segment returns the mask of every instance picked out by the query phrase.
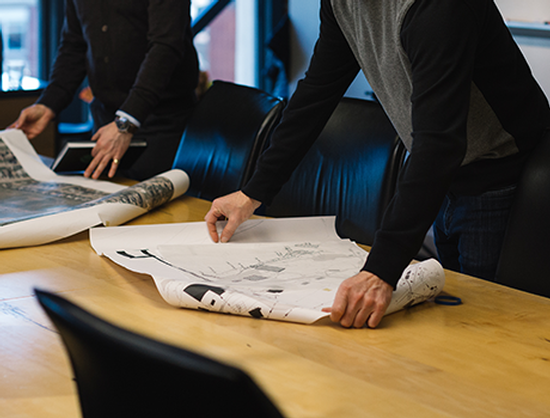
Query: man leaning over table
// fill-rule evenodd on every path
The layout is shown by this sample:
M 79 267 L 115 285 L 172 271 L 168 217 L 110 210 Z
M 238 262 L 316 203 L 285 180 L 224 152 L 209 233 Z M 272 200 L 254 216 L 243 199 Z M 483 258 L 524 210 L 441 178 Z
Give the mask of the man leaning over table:
M 196 102 L 195 90 L 198 80 L 198 59 L 191 37 L 190 0 L 65 0 L 65 17 L 60 45 L 48 85 L 36 104 L 24 109 L 11 127 L 22 129 L 30 139 L 36 137 L 71 101 L 76 91 L 86 76 L 94 96 L 91 106 L 95 132 L 92 138 L 96 143 L 92 151 L 93 159 L 84 173 L 86 177 L 98 178 L 106 167 L 110 178 L 114 176 L 132 138 L 146 140 L 149 144 L 137 161 L 122 175 L 139 180 L 143 180 L 170 169 L 188 117 Z
M 331 309 L 331 319 L 346 327 L 377 326 L 386 310 L 397 282 L 405 268 L 417 253 L 428 230 L 433 223 L 439 256 L 443 266 L 489 280 L 493 280 L 509 211 L 521 170 L 532 149 L 545 136 L 550 123 L 550 111 L 548 103 L 492 0 L 321 0 L 320 34 L 306 75 L 299 83 L 274 134 L 270 147 L 261 156 L 253 176 L 242 190 L 215 200 L 205 219 L 213 241 L 227 242 L 239 224 L 248 219 L 261 203 L 269 204 L 308 150 L 360 69 L 364 72 L 374 91 L 410 153 L 395 194 L 386 212 L 366 263 L 359 273 L 341 283 Z M 222 217 L 228 221 L 219 237 L 214 223 Z

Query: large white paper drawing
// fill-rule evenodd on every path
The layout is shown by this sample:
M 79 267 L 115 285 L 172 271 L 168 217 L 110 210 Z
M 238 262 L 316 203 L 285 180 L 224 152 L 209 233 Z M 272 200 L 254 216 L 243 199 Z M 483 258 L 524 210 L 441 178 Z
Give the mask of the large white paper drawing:
M 43 244 L 67 237 L 97 225 L 119 225 L 185 193 L 189 185 L 189 178 L 182 170 L 172 170 L 130 187 L 119 185 L 111 182 L 88 179 L 81 176 L 58 176 L 43 163 L 24 134 L 18 130 L 0 131 L 0 248 L 22 247 Z
M 356 274 L 363 265 L 368 254 L 352 241 L 339 239 L 334 228 L 334 218 L 328 217 L 249 220 L 239 227 L 232 242 L 227 244 L 213 244 L 210 240 L 204 223 L 174 224 L 168 225 L 108 228 L 95 228 L 91 230 L 91 243 L 96 252 L 133 271 L 151 275 L 162 297 L 173 306 L 304 323 L 311 323 L 329 315 L 321 310 L 331 306 L 338 287 L 343 280 Z M 386 315 L 436 296 L 443 288 L 444 276 L 442 267 L 434 259 L 408 266 L 399 282 Z

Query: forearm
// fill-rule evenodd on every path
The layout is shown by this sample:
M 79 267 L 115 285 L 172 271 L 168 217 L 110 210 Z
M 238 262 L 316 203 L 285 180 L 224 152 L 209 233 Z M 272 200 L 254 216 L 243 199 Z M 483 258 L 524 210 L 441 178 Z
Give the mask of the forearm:
M 453 172 L 459 167 L 463 153 L 458 149 L 454 151 L 447 150 L 443 153 L 442 148 L 435 147 L 428 152 L 412 152 L 404 168 L 395 194 L 386 211 L 380 228 L 377 232 L 368 258 L 363 269 L 373 273 L 394 287 L 401 276 L 403 271 L 417 254 L 427 232 L 435 220 L 440 207 L 452 181 Z
M 250 196 L 269 205 L 275 195 L 289 178 L 294 170 L 317 138 L 334 110 L 359 71 L 359 66 L 331 12 L 329 2 L 324 1 L 321 10 L 321 31 L 305 78 L 299 82 L 296 90 L 283 114 L 281 122 L 274 133 L 269 147 L 260 158 L 255 173 L 243 190 Z
M 60 44 L 53 67 L 52 68 L 48 85 L 37 102 L 45 105 L 51 109 L 57 114 L 71 102 L 76 91 L 86 76 L 86 56 L 87 46 L 82 34 L 81 27 L 72 2 L 67 0 L 66 5 L 65 17 Z
M 187 77 L 195 75 L 182 73 L 175 76 L 176 69 L 181 70 L 183 61 L 187 60 L 191 62 L 195 61 L 194 51 L 190 42 L 190 26 L 189 1 L 173 0 L 165 1 L 151 0 L 148 9 L 148 43 L 147 52 L 127 97 L 120 109 L 142 122 L 167 92 L 175 77 Z
M 412 146 L 404 171 L 400 178 L 395 195 L 387 209 L 380 229 L 377 233 L 369 256 L 364 269 L 375 274 L 388 283 L 395 286 L 405 268 L 418 253 L 426 233 L 434 221 L 446 194 L 449 190 L 465 158 L 467 149 L 467 130 L 472 84 L 472 76 L 479 34 L 477 24 L 467 24 L 471 18 L 469 8 L 460 3 L 450 5 L 437 2 L 420 2 L 411 8 L 402 28 L 401 37 L 404 50 L 410 60 L 413 91 L 411 98 Z M 445 10 L 452 6 L 452 18 L 434 20 L 435 15 L 441 17 L 440 9 Z M 437 34 L 446 34 L 439 40 Z

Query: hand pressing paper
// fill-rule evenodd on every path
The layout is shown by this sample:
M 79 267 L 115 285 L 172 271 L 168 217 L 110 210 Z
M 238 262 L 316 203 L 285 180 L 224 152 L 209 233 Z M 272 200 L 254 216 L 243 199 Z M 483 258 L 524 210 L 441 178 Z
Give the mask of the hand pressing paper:
M 209 240 L 205 222 L 124 227 L 105 229 L 97 228 L 91 229 L 91 243 L 97 253 L 130 270 L 152 276 L 162 297 L 173 306 L 310 324 L 329 315 L 321 310 L 331 305 L 340 283 L 355 274 L 363 266 L 368 253 L 349 240 L 341 240 L 334 231 L 334 217 L 309 217 L 303 218 L 265 219 L 248 220 L 239 227 L 232 242 L 225 244 L 214 244 Z M 436 296 L 443 288 L 445 279 L 441 265 L 436 260 L 428 260 L 408 267 L 399 281 L 386 315 Z

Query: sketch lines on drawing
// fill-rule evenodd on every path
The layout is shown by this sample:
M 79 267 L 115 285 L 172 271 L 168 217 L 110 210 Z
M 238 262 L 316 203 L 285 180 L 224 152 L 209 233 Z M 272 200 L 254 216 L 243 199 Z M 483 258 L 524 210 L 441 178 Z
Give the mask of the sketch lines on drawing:
M 256 318 L 267 318 L 284 319 L 298 311 L 307 310 L 319 312 L 322 308 L 330 306 L 340 282 L 356 273 L 365 261 L 366 253 L 351 242 L 323 242 L 239 244 L 212 246 L 206 245 L 162 245 L 155 251 L 146 250 L 134 251 L 118 251 L 117 256 L 126 258 L 124 265 L 131 269 L 132 262 L 146 261 L 159 264 L 173 271 L 177 271 L 177 275 L 165 273 L 155 277 L 158 288 L 165 299 L 173 305 L 197 309 L 252 316 Z M 146 269 L 155 270 L 149 265 Z
M 104 229 L 92 230 L 91 239 L 95 251 L 131 271 L 152 276 L 162 298 L 171 306 L 310 324 L 329 315 L 321 308 L 330 307 L 341 283 L 356 274 L 364 265 L 368 253 L 350 240 L 340 239 L 334 230 L 333 219 L 320 217 L 306 219 L 258 219 L 246 221 L 246 231 L 241 231 L 240 241 L 223 244 L 216 244 L 202 239 L 207 235 L 205 223 L 197 223 L 194 229 L 187 225 L 167 235 L 165 228 L 140 226 L 121 229 L 115 235 Z M 386 314 L 423 302 L 443 290 L 445 278 L 442 267 L 435 259 L 409 265 L 398 283 Z
M 215 247 L 215 257 L 212 257 L 212 249 L 201 246 L 159 246 L 159 251 L 163 257 L 174 265 L 184 266 L 205 280 L 231 286 L 243 284 L 250 288 L 267 289 L 280 289 L 286 282 L 298 287 L 306 287 L 315 282 L 323 281 L 327 282 L 334 278 L 348 277 L 360 268 L 366 256 L 365 252 L 350 242 L 344 246 L 340 242 L 333 244 L 329 242 L 323 243 L 302 242 L 300 243 L 278 243 L 221 245 Z

